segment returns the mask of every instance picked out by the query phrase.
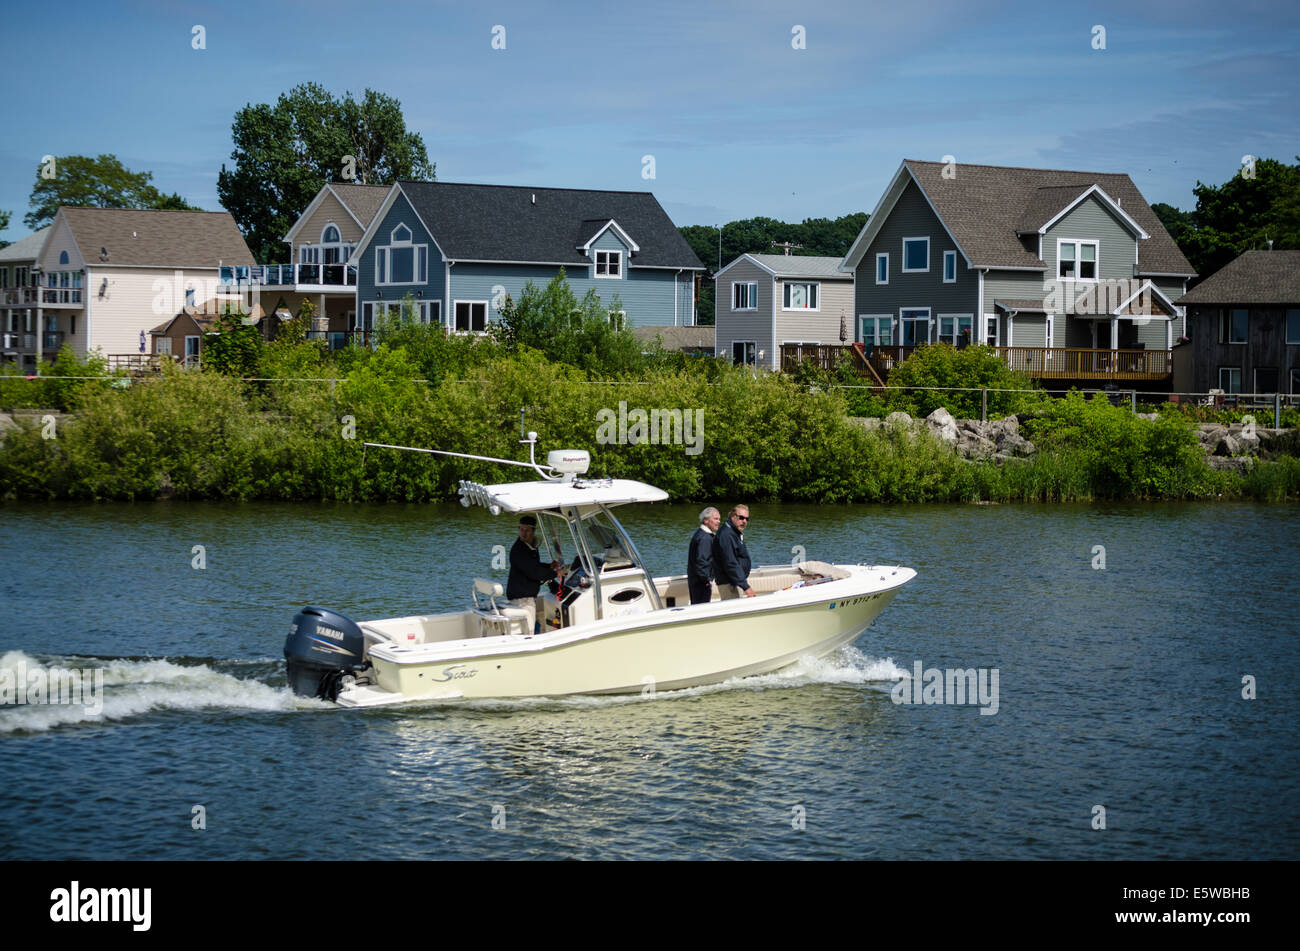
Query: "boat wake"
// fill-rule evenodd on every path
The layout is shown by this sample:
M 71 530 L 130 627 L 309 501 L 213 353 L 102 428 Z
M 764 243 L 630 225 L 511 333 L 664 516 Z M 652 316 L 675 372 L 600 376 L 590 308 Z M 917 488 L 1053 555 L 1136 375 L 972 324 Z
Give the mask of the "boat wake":
M 256 677 L 283 669 L 276 661 L 219 661 L 211 658 L 193 659 L 112 658 L 76 656 L 30 655 L 18 650 L 0 654 L 0 735 L 21 732 L 43 732 L 65 725 L 118 721 L 162 710 L 191 710 L 217 708 L 266 711 L 329 708 L 333 705 L 294 696 L 287 686 L 273 686 Z

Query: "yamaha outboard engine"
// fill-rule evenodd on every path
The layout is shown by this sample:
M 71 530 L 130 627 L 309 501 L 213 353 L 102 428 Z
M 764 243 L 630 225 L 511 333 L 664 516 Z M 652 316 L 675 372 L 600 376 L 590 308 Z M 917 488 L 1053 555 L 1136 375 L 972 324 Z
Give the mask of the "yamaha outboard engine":
M 335 700 L 345 675 L 359 673 L 369 665 L 364 660 L 364 637 L 358 625 L 350 619 L 336 612 L 316 607 L 304 607 L 295 617 L 284 648 L 287 665 L 289 686 L 297 695 Z

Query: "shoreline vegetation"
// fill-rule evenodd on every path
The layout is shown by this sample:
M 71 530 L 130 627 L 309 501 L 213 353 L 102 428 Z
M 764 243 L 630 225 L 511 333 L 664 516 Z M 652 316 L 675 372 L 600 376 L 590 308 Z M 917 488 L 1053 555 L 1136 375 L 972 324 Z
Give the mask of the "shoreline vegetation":
M 966 456 L 931 425 L 864 424 L 853 417 L 928 416 L 941 405 L 959 419 L 980 416 L 980 394 L 843 389 L 861 381 L 845 372 L 760 373 L 715 360 L 644 349 L 591 302 L 563 298 L 567 285 L 527 290 L 519 303 L 507 302 L 503 324 L 486 337 L 449 335 L 401 316 L 380 328 L 378 347 L 330 351 L 305 336 L 302 316 L 269 345 L 251 327 L 205 340 L 205 370 L 168 367 L 147 381 L 109 373 L 97 357 L 81 362 L 65 350 L 48 370 L 51 376 L 89 379 L 32 379 L 0 374 L 0 409 L 29 408 L 0 437 L 0 498 L 15 499 L 151 500 L 156 498 L 437 502 L 453 500 L 458 480 L 518 481 L 519 470 L 482 462 L 362 447 L 368 441 L 521 459 L 520 424 L 540 434 L 539 454 L 558 448 L 590 448 L 593 475 L 640 479 L 665 489 L 674 501 L 733 498 L 762 502 L 867 503 L 1245 499 L 1276 501 L 1300 499 L 1300 442 L 1295 409 L 1286 413 L 1290 433 L 1274 441 L 1274 450 L 1231 467 L 1210 466 L 1195 424 L 1240 422 L 1242 415 L 1164 404 L 1141 416 L 1104 398 L 1047 398 L 981 346 L 957 350 L 941 343 L 919 350 L 902 378 L 910 386 L 966 386 L 1029 391 L 989 393 L 989 421 L 1016 416 L 1016 436 L 1033 444 L 1032 455 Z M 635 411 L 673 421 L 657 445 Z M 678 418 L 695 424 L 679 437 Z

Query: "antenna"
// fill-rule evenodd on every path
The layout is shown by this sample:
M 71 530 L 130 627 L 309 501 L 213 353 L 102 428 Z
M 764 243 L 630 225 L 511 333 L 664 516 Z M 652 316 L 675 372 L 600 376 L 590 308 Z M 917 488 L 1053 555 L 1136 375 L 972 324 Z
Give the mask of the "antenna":
M 791 249 L 803 249 L 803 245 L 799 244 L 795 244 L 788 242 L 772 242 L 770 246 L 784 249 L 784 256 L 790 256 Z

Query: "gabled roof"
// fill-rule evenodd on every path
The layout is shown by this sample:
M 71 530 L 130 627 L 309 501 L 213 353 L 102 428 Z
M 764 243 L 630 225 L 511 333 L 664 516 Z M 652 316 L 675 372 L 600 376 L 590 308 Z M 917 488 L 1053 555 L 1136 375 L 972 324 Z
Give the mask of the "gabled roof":
M 35 260 L 39 255 L 44 245 L 45 240 L 52 226 L 47 226 L 5 247 L 0 250 L 0 263 L 27 260 Z
M 206 212 L 142 209 L 110 209 L 62 206 L 57 214 L 67 222 L 83 259 L 88 266 L 191 268 L 217 268 L 219 262 L 225 265 L 252 265 L 255 261 L 229 212 Z M 107 251 L 106 258 L 101 257 L 101 249 Z
M 1199 304 L 1285 304 L 1300 305 L 1300 250 L 1246 251 L 1177 300 L 1178 305 Z
M 1127 174 L 958 164 L 949 178 L 944 176 L 945 163 L 905 160 L 844 261 L 845 269 L 855 268 L 909 181 L 914 181 L 971 267 L 1037 270 L 1045 268 L 1044 262 L 1020 240 L 1019 231 L 1039 232 L 1091 192 L 1139 237 L 1139 274 L 1195 275 L 1192 267 Z
M 853 275 L 840 269 L 842 259 L 838 257 L 814 256 L 788 256 L 784 255 L 744 253 L 739 256 L 720 269 L 714 276 L 715 280 L 735 265 L 743 261 L 749 261 L 776 279 L 792 278 L 803 279 L 853 280 Z
M 641 250 L 630 255 L 628 266 L 704 270 L 703 265 L 651 193 L 404 181 L 385 199 L 385 209 L 399 192 L 404 194 L 446 258 L 452 261 L 530 262 L 588 267 L 593 259 L 580 253 L 574 238 L 587 222 L 614 220 Z M 382 209 L 361 241 L 368 245 Z
M 607 220 L 597 219 L 589 219 L 582 222 L 579 229 L 579 242 L 576 246 L 583 252 L 588 252 L 592 244 L 607 230 L 613 229 L 620 241 L 634 253 L 638 253 L 640 249 L 627 233 L 613 218 Z
M 326 182 L 317 193 L 307 207 L 300 214 L 282 240 L 291 243 L 295 241 L 302 226 L 315 212 L 327 196 L 332 195 L 344 208 L 363 232 L 368 228 L 390 190 L 391 186 L 381 185 L 363 185 Z

